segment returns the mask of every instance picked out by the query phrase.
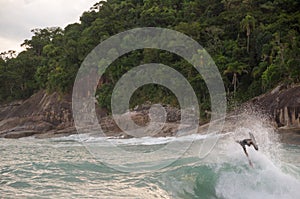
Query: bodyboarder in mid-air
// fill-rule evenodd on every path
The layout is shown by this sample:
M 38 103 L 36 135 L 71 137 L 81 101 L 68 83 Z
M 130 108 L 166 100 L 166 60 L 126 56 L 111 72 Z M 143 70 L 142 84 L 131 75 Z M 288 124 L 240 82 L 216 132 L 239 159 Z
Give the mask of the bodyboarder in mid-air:
M 256 149 L 254 150 L 258 150 L 258 146 L 257 145 L 254 137 L 252 133 L 249 132 L 250 137 L 249 139 L 245 139 L 240 141 L 235 141 L 241 145 L 249 161 L 250 166 L 254 167 L 253 166 L 251 160 L 250 161 L 249 156 L 246 149 L 246 145 L 250 147 L 251 145 Z

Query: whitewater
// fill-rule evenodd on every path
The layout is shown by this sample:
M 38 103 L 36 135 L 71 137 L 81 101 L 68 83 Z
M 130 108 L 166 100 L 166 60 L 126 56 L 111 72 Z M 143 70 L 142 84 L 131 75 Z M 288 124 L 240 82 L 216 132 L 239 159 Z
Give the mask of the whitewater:
M 238 119 L 234 126 L 225 132 L 218 132 L 212 135 L 204 135 L 196 134 L 179 137 L 167 137 L 157 138 L 151 137 L 124 139 L 119 139 L 111 137 L 99 137 L 94 132 L 88 134 L 46 139 L 24 138 L 15 140 L 5 139 L 0 139 L 1 160 L 0 165 L 0 198 L 179 198 L 190 199 L 194 198 L 207 199 L 254 199 L 291 199 L 300 198 L 300 146 L 282 143 L 276 130 L 258 118 L 248 117 L 242 119 Z M 111 152 L 113 147 L 117 147 L 123 150 L 138 152 L 139 156 L 134 160 L 130 160 L 130 165 L 137 168 L 153 164 L 162 166 L 147 171 L 131 172 L 125 172 L 105 163 L 108 159 L 121 167 L 128 165 L 127 157 L 116 157 Z M 158 150 L 175 141 L 181 145 L 188 141 L 192 143 L 186 152 L 179 157 L 171 161 L 172 157 L 161 157 L 158 152 L 152 159 L 142 160 L 143 154 Z M 248 161 L 241 147 L 234 141 L 248 137 L 248 131 L 254 133 L 260 149 L 256 152 L 252 147 L 247 148 L 250 158 L 253 163 L 253 168 L 249 166 Z M 204 140 L 211 136 L 217 136 L 218 140 L 212 151 L 203 157 L 199 157 L 199 151 Z M 88 148 L 97 144 L 99 152 L 96 157 Z M 166 161 L 172 163 L 165 166 Z

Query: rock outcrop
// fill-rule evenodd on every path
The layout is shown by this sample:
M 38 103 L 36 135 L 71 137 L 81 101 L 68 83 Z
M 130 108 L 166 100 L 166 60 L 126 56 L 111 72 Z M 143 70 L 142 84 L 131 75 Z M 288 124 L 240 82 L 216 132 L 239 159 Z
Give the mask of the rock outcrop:
M 74 122 L 72 114 L 72 96 L 68 94 L 62 96 L 57 93 L 48 94 L 46 91 L 40 91 L 24 101 L 19 101 L 2 105 L 0 105 L 0 137 L 9 138 L 18 138 L 30 136 L 34 136 L 38 138 L 46 138 L 72 134 L 76 133 L 76 129 L 74 126 Z M 96 107 L 96 112 L 102 129 L 107 136 L 110 136 L 126 138 L 130 136 L 123 133 L 111 116 L 107 116 L 107 112 Z M 162 136 L 173 135 L 176 131 L 178 125 L 176 124 L 180 119 L 180 112 L 178 109 L 170 107 L 165 107 L 167 112 L 167 120 L 168 124 L 163 127 L 162 131 L 156 136 Z M 146 126 L 149 122 L 149 118 L 148 113 L 151 106 L 145 105 L 134 111 L 131 117 L 135 123 L 141 126 Z
M 44 91 L 40 91 L 24 101 L 18 101 L 8 104 L 0 105 L 0 137 L 9 138 L 18 138 L 30 136 L 34 136 L 38 138 L 45 138 L 72 134 L 76 133 L 72 113 L 71 95 L 67 94 L 62 96 L 56 93 L 49 94 Z M 300 128 L 300 85 L 290 87 L 280 86 L 265 94 L 257 97 L 249 101 L 246 105 L 252 107 L 257 107 L 261 110 L 270 115 L 276 126 L 282 129 L 288 130 L 292 129 L 298 132 Z M 131 137 L 122 132 L 111 116 L 107 116 L 107 112 L 104 110 L 96 109 L 100 125 L 106 136 L 125 138 Z M 161 131 L 154 136 L 172 136 L 178 131 L 178 123 L 181 117 L 180 110 L 171 107 L 165 106 L 166 114 L 166 122 Z M 129 115 L 138 126 L 146 126 L 149 122 L 149 114 L 150 104 L 145 104 L 135 108 Z M 205 128 L 205 125 L 201 127 Z
M 50 132 L 55 133 L 62 130 L 73 126 L 73 122 L 71 108 L 71 95 L 64 95 L 62 98 L 58 93 L 49 94 L 44 91 L 40 91 L 32 96 L 28 99 L 24 101 L 20 101 L 7 104 L 0 106 L 0 137 L 13 138 L 17 138 L 34 135 L 35 134 L 41 134 L 46 132 Z
M 265 94 L 255 98 L 250 101 L 250 104 L 253 104 L 261 108 L 265 113 L 269 114 L 276 123 L 278 128 L 291 128 L 300 129 L 300 85 L 296 85 L 289 87 L 281 85 L 271 91 Z

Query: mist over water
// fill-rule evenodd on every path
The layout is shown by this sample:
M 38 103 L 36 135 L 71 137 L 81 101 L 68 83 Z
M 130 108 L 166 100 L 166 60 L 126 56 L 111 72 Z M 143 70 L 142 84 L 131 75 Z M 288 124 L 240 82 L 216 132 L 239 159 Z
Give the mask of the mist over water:
M 267 120 L 259 115 L 243 113 L 236 117 L 232 122 L 227 124 L 225 133 L 217 134 L 219 138 L 218 142 L 212 151 L 204 158 L 199 158 L 199 151 L 203 141 L 208 135 L 190 135 L 183 137 L 118 139 L 97 137 L 93 134 L 85 135 L 83 140 L 77 135 L 66 137 L 41 140 L 30 138 L 16 140 L 0 139 L 1 158 L 0 167 L 0 191 L 1 197 L 40 197 L 71 198 L 92 197 L 107 198 L 210 198 L 256 198 L 287 199 L 300 198 L 300 167 L 299 146 L 281 143 L 275 130 L 268 124 Z M 102 153 L 111 158 L 117 158 L 110 154 L 111 149 L 107 142 L 108 141 L 125 150 L 138 151 L 142 154 L 157 150 L 171 142 L 186 142 L 192 139 L 193 143 L 183 156 L 167 167 L 149 172 L 137 173 L 120 172 L 111 168 L 89 153 L 83 144 L 102 144 Z M 240 145 L 234 141 L 250 137 L 249 132 L 253 133 L 260 148 L 257 152 L 252 147 L 247 149 L 254 168 L 250 167 L 247 159 Z M 161 157 L 157 155 L 151 160 L 138 161 L 134 163 L 140 166 L 159 161 L 163 164 L 168 157 Z M 126 157 L 118 159 L 119 164 L 126 165 Z

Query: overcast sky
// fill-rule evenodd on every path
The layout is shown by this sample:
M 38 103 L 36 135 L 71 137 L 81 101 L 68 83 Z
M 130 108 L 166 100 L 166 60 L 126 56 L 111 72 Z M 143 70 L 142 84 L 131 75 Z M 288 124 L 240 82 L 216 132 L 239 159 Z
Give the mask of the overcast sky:
M 11 50 L 17 50 L 18 52 L 22 51 L 21 45 L 25 39 L 30 39 L 32 35 L 30 30 L 36 28 L 41 28 L 57 26 L 64 28 L 67 25 L 71 23 L 78 22 L 80 17 L 83 12 L 89 10 L 94 4 L 101 0 L 0 0 L 0 52 Z

